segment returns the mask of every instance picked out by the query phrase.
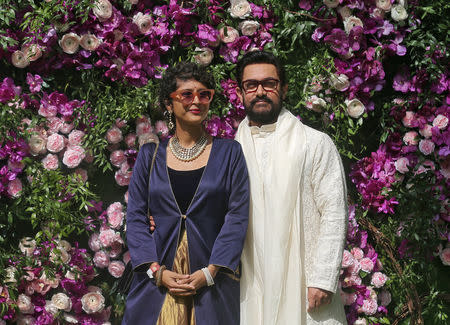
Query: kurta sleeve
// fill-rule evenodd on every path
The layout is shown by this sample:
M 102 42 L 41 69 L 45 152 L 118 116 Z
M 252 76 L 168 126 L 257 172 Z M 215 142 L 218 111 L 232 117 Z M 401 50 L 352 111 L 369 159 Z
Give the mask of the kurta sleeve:
M 348 216 L 347 205 L 347 198 L 345 176 L 340 156 L 333 142 L 327 135 L 323 134 L 323 137 L 316 149 L 313 162 L 312 182 L 313 194 L 314 200 L 319 211 L 320 219 L 320 226 L 317 240 L 314 246 L 313 259 L 312 275 L 307 284 L 308 287 L 314 287 L 326 290 L 335 293 L 337 289 L 338 281 L 345 241 Z
M 126 237 L 131 259 L 132 266 L 134 271 L 144 272 L 148 269 L 147 265 L 158 260 L 154 239 L 149 229 L 149 222 L 147 214 L 148 200 L 148 179 L 152 157 L 156 146 L 154 143 L 149 143 L 142 146 L 138 154 L 133 171 L 128 190 L 128 200 L 126 224 Z
M 231 180 L 230 193 L 228 201 L 228 210 L 225 216 L 224 223 L 214 244 L 210 258 L 209 263 L 227 268 L 234 273 L 238 267 L 242 251 L 248 225 L 249 207 L 249 185 L 248 174 L 244 156 L 240 144 L 235 141 L 231 152 L 234 156 L 230 166 L 231 174 Z

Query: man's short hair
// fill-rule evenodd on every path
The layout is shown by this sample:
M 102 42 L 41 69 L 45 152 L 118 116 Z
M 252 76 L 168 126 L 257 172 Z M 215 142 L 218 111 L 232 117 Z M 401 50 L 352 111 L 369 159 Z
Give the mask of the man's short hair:
M 159 93 L 159 103 L 162 110 L 165 111 L 167 101 L 171 102 L 170 94 L 177 89 L 177 79 L 180 80 L 185 81 L 193 79 L 201 83 L 205 86 L 210 89 L 214 89 L 215 85 L 214 78 L 212 74 L 208 72 L 206 68 L 202 66 L 200 66 L 193 62 L 181 62 L 176 65 L 166 69 L 160 82 Z
M 243 74 L 245 67 L 249 65 L 254 64 L 265 63 L 274 65 L 276 68 L 278 76 L 280 79 L 281 86 L 284 86 L 286 83 L 285 75 L 285 71 L 284 67 L 276 56 L 271 53 L 264 51 L 252 51 L 248 52 L 238 61 L 236 69 L 237 70 L 237 74 L 236 78 L 239 86 L 241 86 Z

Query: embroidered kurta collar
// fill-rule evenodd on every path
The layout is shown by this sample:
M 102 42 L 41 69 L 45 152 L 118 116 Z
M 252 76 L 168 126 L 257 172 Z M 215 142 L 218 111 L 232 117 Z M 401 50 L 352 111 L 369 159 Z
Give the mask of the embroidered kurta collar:
M 276 129 L 277 122 L 270 124 L 265 124 L 260 127 L 256 126 L 250 126 L 251 134 L 267 133 L 271 133 L 275 131 Z

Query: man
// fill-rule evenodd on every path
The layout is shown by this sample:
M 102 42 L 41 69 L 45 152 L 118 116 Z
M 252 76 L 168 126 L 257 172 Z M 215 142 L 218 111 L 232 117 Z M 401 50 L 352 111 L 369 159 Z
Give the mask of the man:
M 345 315 L 338 289 L 338 280 L 346 233 L 347 215 L 345 176 L 338 151 L 328 136 L 303 124 L 281 105 L 287 91 L 284 69 L 275 56 L 266 52 L 249 52 L 237 64 L 238 95 L 245 107 L 248 116 L 240 124 L 236 138 L 242 145 L 249 172 L 251 197 L 249 226 L 242 256 L 241 301 L 241 325 L 332 324 L 346 324 Z

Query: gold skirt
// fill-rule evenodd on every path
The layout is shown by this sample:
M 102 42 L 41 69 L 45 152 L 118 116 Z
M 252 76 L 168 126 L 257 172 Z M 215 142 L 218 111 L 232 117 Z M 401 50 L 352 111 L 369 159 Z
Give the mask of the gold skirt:
M 178 296 L 172 296 L 171 294 L 167 293 L 156 325 L 195 325 L 195 318 L 193 296 L 182 297 Z M 182 274 L 190 274 L 189 265 L 188 246 L 186 230 L 184 228 L 181 235 L 182 237 L 180 244 L 178 246 L 174 262 L 172 271 Z

